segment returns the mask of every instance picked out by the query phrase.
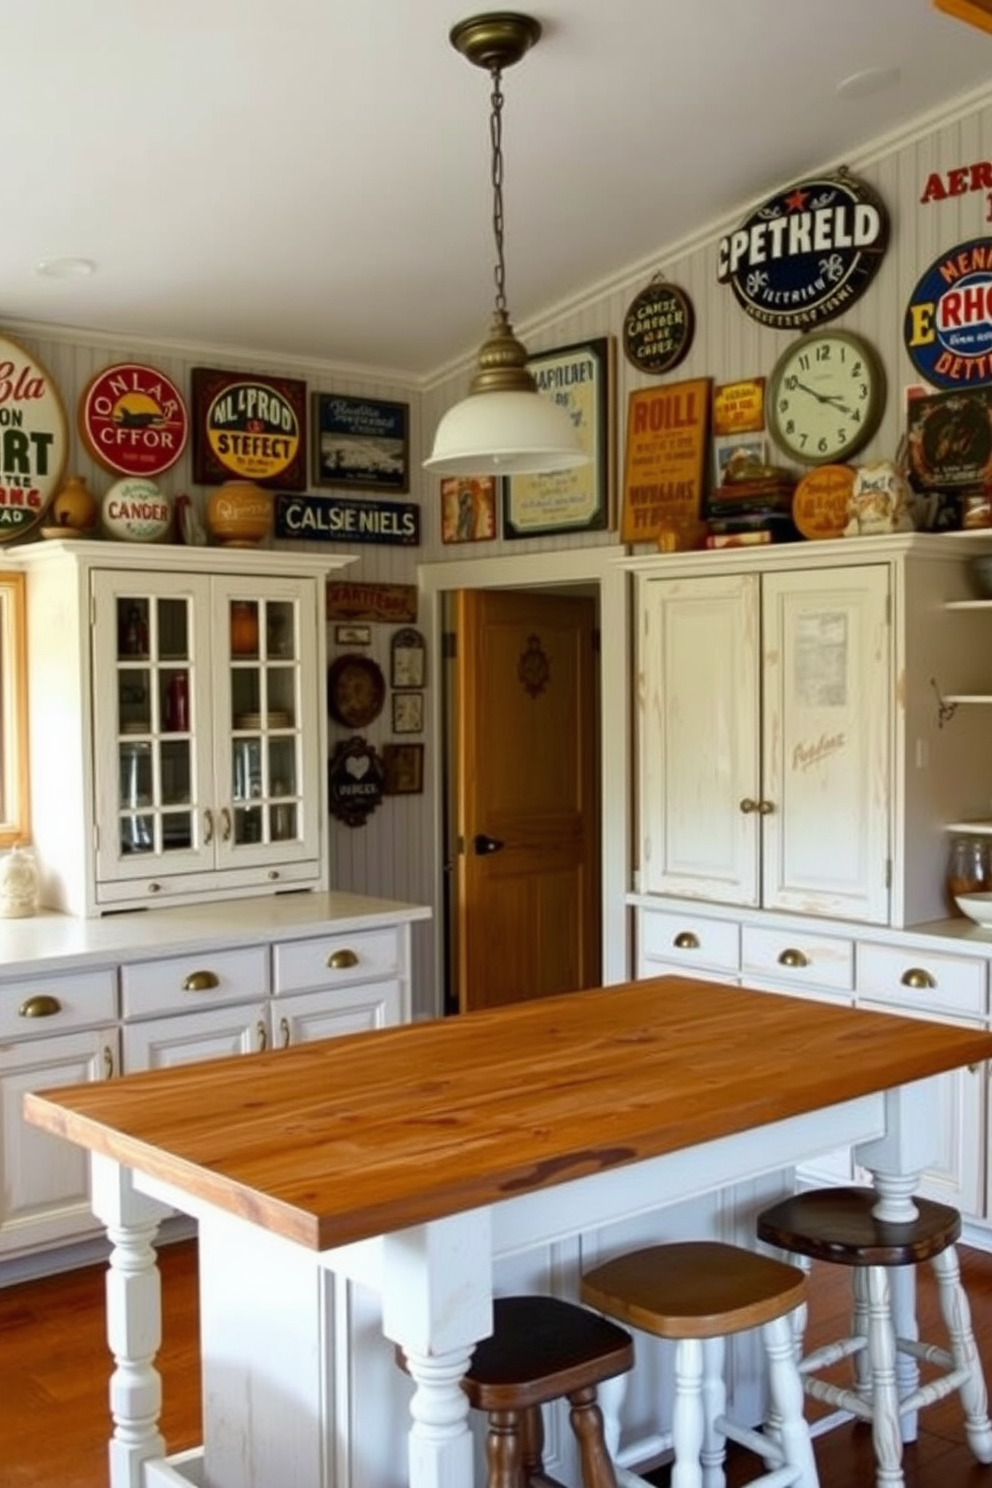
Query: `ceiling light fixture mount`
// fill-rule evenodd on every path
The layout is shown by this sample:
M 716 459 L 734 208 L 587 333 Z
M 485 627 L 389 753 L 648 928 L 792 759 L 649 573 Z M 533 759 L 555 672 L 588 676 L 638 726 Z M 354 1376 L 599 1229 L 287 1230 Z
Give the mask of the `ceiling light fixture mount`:
M 502 124 L 502 72 L 516 63 L 538 42 L 543 30 L 538 20 L 521 14 L 502 12 L 471 18 L 454 25 L 449 36 L 452 46 L 471 63 L 488 71 L 492 82 L 490 124 L 493 211 L 495 304 L 489 335 L 478 352 L 468 397 L 449 410 L 438 424 L 433 451 L 423 467 L 440 475 L 517 474 L 568 469 L 588 462 L 567 412 L 540 393 L 527 366 L 527 350 L 515 335 L 508 314 L 505 287 Z

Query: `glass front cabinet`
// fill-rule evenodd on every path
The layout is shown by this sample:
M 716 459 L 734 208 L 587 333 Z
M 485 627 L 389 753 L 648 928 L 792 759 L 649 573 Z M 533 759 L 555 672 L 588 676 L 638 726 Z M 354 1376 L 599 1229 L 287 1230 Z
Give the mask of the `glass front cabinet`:
M 92 845 L 85 913 L 163 902 L 188 903 L 209 897 L 285 888 L 327 886 L 327 849 L 324 576 L 330 566 L 311 558 L 293 563 L 282 554 L 170 549 L 186 560 L 164 569 L 122 560 L 110 567 L 95 560 L 70 566 L 90 622 L 78 658 L 89 683 L 81 689 L 79 727 L 92 737 L 92 767 L 83 782 L 91 801 Z M 64 879 L 59 898 L 75 899 L 69 848 L 64 859 L 42 819 L 42 854 L 49 869 Z M 42 551 L 29 574 L 29 620 L 32 586 L 54 601 L 56 564 Z M 50 719 L 39 730 L 51 746 Z

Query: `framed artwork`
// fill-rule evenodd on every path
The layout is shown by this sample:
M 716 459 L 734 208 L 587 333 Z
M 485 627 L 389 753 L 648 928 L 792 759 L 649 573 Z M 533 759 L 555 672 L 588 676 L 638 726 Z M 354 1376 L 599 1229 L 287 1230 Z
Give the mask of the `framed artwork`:
M 340 486 L 363 490 L 403 493 L 409 491 L 409 404 L 331 393 L 315 392 L 312 397 L 312 473 L 315 484 L 322 486 Z
M 391 640 L 390 659 L 390 685 L 396 689 L 419 689 L 425 685 L 425 665 L 426 651 L 423 635 L 413 627 L 404 627 L 396 632 Z
M 709 420 L 711 378 L 640 388 L 629 393 L 628 406 L 621 541 L 625 543 L 656 542 L 660 535 L 701 521 Z
M 199 484 L 218 484 L 231 479 L 249 479 L 258 485 L 286 492 L 302 491 L 306 484 L 306 383 L 295 379 L 193 367 L 191 377 L 193 481 Z
M 499 478 L 490 476 L 473 477 L 447 477 L 440 481 L 442 543 L 447 544 L 493 540 L 496 536 L 496 515 Z
M 587 464 L 571 470 L 506 478 L 503 484 L 503 538 L 525 538 L 554 533 L 606 530 L 613 525 L 612 487 L 614 410 L 613 393 L 614 339 L 605 337 L 560 348 L 529 359 L 528 364 L 540 392 L 565 407 L 591 460 Z
M 423 732 L 424 714 L 424 694 L 418 690 L 392 693 L 392 731 L 397 734 L 418 734 Z
M 371 627 L 367 625 L 356 625 L 343 624 L 335 626 L 334 633 L 335 644 L 344 645 L 357 645 L 366 646 L 371 643 Z
M 423 772 L 424 744 L 387 744 L 383 746 L 382 754 L 385 784 L 384 791 L 385 795 L 420 794 L 423 790 Z

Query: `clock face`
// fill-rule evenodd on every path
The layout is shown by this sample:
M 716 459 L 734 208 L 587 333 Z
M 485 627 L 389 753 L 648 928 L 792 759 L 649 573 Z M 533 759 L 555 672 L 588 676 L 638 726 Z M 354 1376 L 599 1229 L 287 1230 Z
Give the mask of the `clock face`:
M 769 429 L 775 441 L 784 453 L 802 464 L 815 465 L 843 461 L 871 438 L 880 422 L 884 404 L 884 373 L 873 351 L 863 339 L 848 332 L 828 330 L 806 334 L 788 346 L 779 359 L 772 374 L 769 392 Z

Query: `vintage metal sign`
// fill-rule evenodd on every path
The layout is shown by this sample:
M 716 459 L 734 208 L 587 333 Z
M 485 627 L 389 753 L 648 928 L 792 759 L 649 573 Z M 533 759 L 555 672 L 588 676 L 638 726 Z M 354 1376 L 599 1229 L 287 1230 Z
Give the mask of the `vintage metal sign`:
M 959 243 L 930 266 L 914 288 L 904 321 L 904 342 L 912 364 L 923 378 L 936 387 L 950 389 L 992 381 L 992 238 L 986 237 Z
M 305 437 L 306 425 L 306 384 L 300 380 L 193 368 L 191 378 L 193 413 L 193 478 L 198 483 L 217 484 L 233 477 L 248 479 L 260 485 L 293 491 L 302 490 L 306 483 Z
M 31 352 L 7 337 L 0 337 L 0 543 L 24 536 L 39 524 L 52 498 L 60 487 L 67 457 L 68 433 L 64 405 L 48 372 Z
M 381 583 L 360 583 L 329 579 L 326 586 L 326 619 L 331 620 L 355 620 L 390 623 L 416 622 L 418 613 L 418 590 L 416 585 Z
M 90 380 L 79 401 L 78 416 L 80 434 L 92 457 L 107 469 L 125 476 L 156 477 L 176 463 L 186 447 L 189 431 L 189 417 L 183 397 L 173 382 L 164 374 L 145 364 L 126 362 L 107 367 Z
M 920 200 L 922 205 L 954 199 L 968 193 L 980 192 L 986 193 L 986 221 L 992 221 L 992 160 L 981 160 L 965 166 L 953 167 L 942 172 L 932 172 L 927 178 Z
M 625 355 L 630 363 L 640 371 L 662 374 L 675 368 L 686 356 L 691 346 L 695 328 L 695 318 L 692 303 L 684 292 L 672 284 L 657 279 L 650 284 L 635 297 L 625 313 L 623 342 Z
M 718 282 L 730 284 L 743 310 L 762 324 L 781 329 L 802 329 L 828 321 L 846 312 L 865 290 L 881 264 L 888 241 L 888 215 L 880 199 L 865 183 L 843 171 L 801 181 L 765 201 L 738 229 L 721 239 L 718 254 Z
M 384 772 L 383 763 L 375 748 L 363 738 L 357 735 L 337 743 L 328 765 L 329 808 L 332 815 L 351 827 L 363 825 L 370 814 L 381 804 L 384 791 Z
M 413 503 L 312 495 L 300 496 L 278 495 L 275 507 L 275 535 L 282 538 L 348 543 L 368 543 L 413 546 L 420 544 L 420 508 Z

